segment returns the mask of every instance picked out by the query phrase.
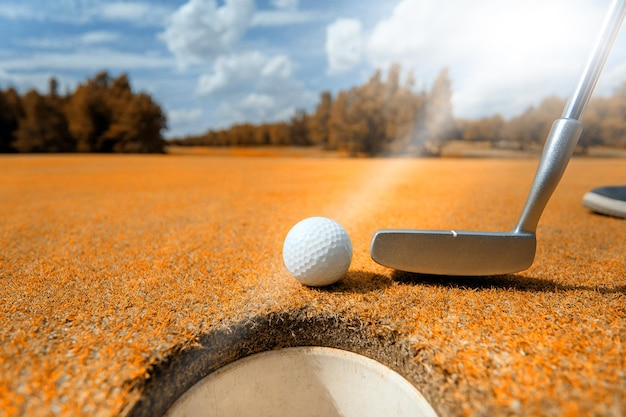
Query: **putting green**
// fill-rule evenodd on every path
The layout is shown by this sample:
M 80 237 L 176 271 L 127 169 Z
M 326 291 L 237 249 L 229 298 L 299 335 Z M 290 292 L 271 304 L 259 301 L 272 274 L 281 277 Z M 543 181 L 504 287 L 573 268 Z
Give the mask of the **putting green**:
M 140 415 L 165 409 L 186 388 L 211 371 L 250 354 L 283 347 L 317 345 L 352 350 L 389 366 L 415 385 L 440 415 L 625 415 L 626 323 L 626 221 L 589 213 L 580 203 L 585 192 L 597 186 L 626 183 L 626 164 L 623 159 L 573 159 L 539 224 L 537 257 L 531 269 L 518 274 L 484 278 L 421 276 L 395 272 L 377 265 L 369 257 L 370 236 L 379 228 L 405 228 L 504 231 L 513 228 L 522 208 L 538 161 L 534 159 L 498 160 L 466 159 L 334 159 L 279 157 L 34 155 L 0 157 L 0 411 L 6 415 Z M 287 274 L 281 259 L 282 240 L 297 220 L 317 215 L 333 218 L 344 226 L 353 241 L 354 259 L 347 276 L 336 285 L 320 290 L 303 287 Z

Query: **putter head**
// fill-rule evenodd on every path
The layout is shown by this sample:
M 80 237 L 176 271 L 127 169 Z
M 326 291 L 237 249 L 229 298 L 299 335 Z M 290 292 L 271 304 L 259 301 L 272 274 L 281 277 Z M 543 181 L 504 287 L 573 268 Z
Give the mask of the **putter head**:
M 503 232 L 443 231 L 419 230 L 379 230 L 373 237 L 370 250 L 372 259 L 381 265 L 404 271 L 424 274 L 477 276 L 498 275 L 522 271 L 531 266 L 535 257 L 536 243 L 535 234 L 521 231 Z

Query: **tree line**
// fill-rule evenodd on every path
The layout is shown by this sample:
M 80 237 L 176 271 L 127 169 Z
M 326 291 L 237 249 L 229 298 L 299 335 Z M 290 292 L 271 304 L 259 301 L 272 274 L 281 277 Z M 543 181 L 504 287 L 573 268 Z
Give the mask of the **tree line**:
M 365 84 L 340 91 L 334 98 L 329 91 L 322 92 L 319 102 L 312 114 L 298 109 L 289 121 L 257 124 L 243 123 L 219 130 L 210 130 L 203 134 L 172 140 L 171 144 L 195 146 L 258 146 L 271 145 L 320 146 L 329 150 L 343 150 L 355 155 L 395 155 L 438 156 L 447 141 L 487 142 L 493 147 L 524 150 L 541 147 L 555 118 L 559 117 L 566 101 L 557 97 L 548 97 L 537 106 L 531 106 L 521 114 L 509 119 L 496 115 L 475 120 L 457 119 L 453 117 L 451 83 L 447 69 L 442 70 L 430 88 L 416 89 L 414 76 L 410 71 L 402 81 L 400 64 L 393 64 L 384 80 L 378 70 Z M 626 81 L 611 97 L 594 97 L 583 117 L 584 129 L 576 153 L 585 153 L 590 146 L 626 147 Z
M 13 87 L 0 91 L 0 152 L 164 152 L 167 144 L 189 146 L 318 146 L 328 150 L 346 151 L 352 155 L 393 155 L 438 156 L 447 141 L 487 142 L 493 147 L 523 150 L 541 148 L 553 121 L 562 111 L 566 101 L 557 97 L 549 97 L 518 115 L 508 119 L 498 115 L 472 120 L 457 119 L 453 116 L 451 83 L 447 69 L 442 70 L 430 87 L 416 88 L 413 72 L 408 72 L 403 79 L 400 64 L 393 64 L 384 79 L 379 69 L 362 85 L 339 91 L 334 97 L 329 91 L 322 92 L 316 108 L 311 112 L 300 109 L 287 121 L 260 124 L 242 123 L 197 135 L 165 141 L 161 132 L 167 127 L 166 118 L 161 108 L 147 93 L 134 93 L 125 73 L 113 79 L 107 72 L 101 72 L 64 95 L 58 93 L 58 82 L 52 77 L 47 95 L 31 90 L 21 97 Z M 610 97 L 594 97 L 583 117 L 584 128 L 577 152 L 584 153 L 592 146 L 626 147 L 626 81 Z
M 519 150 L 542 147 L 554 119 L 560 115 L 566 103 L 564 99 L 555 96 L 551 96 L 542 100 L 538 106 L 532 106 L 522 113 L 508 120 L 499 115 L 473 120 L 457 120 L 459 139 L 470 141 L 485 141 L 490 143 L 492 147 L 501 147 Z M 581 119 L 584 127 L 576 152 L 580 154 L 585 154 L 591 146 L 602 146 L 616 148 L 626 148 L 626 81 L 609 97 L 593 97 Z
M 160 106 L 147 94 L 133 92 L 128 78 L 125 73 L 113 79 L 107 72 L 101 72 L 77 87 L 73 92 L 62 95 L 58 94 L 58 81 L 54 78 L 50 78 L 48 94 L 41 94 L 35 90 L 30 90 L 22 96 L 13 88 L 0 90 L 0 152 L 128 152 L 159 153 L 164 152 L 165 143 L 161 131 L 166 128 L 166 118 Z
M 315 110 L 310 114 L 303 110 L 297 110 L 289 121 L 254 125 L 249 123 L 236 124 L 226 129 L 210 130 L 204 134 L 173 140 L 172 144 L 198 146 L 256 146 L 271 145 L 320 146 L 328 150 L 342 150 L 354 155 L 389 155 L 394 154 L 437 155 L 444 140 L 454 135 L 455 123 L 452 113 L 452 91 L 447 69 L 443 70 L 435 80 L 431 88 L 416 92 L 414 75 L 410 73 L 401 81 L 401 65 L 393 64 L 384 80 L 380 70 L 376 71 L 365 84 L 340 91 L 334 98 L 329 91 L 322 92 Z

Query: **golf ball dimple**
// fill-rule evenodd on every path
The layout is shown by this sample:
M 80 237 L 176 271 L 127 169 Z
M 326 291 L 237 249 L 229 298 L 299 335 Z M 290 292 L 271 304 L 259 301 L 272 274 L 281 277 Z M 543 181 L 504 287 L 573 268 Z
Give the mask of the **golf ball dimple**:
M 301 221 L 292 227 L 285 239 L 283 247 L 283 259 L 286 267 L 293 276 L 301 283 L 308 286 L 323 286 L 333 284 L 343 277 L 349 268 L 352 257 L 352 243 L 345 229 L 336 221 L 323 217 L 311 217 Z

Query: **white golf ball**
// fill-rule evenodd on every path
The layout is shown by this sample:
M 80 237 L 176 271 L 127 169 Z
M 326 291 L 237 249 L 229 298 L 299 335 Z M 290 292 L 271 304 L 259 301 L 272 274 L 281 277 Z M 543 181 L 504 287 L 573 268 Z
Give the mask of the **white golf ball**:
M 323 286 L 333 284 L 343 277 L 349 268 L 352 257 L 352 243 L 345 229 L 338 223 L 328 218 L 322 217 L 311 217 L 298 222 L 288 233 L 283 244 L 283 259 L 286 267 L 293 276 L 301 283 L 308 286 Z

